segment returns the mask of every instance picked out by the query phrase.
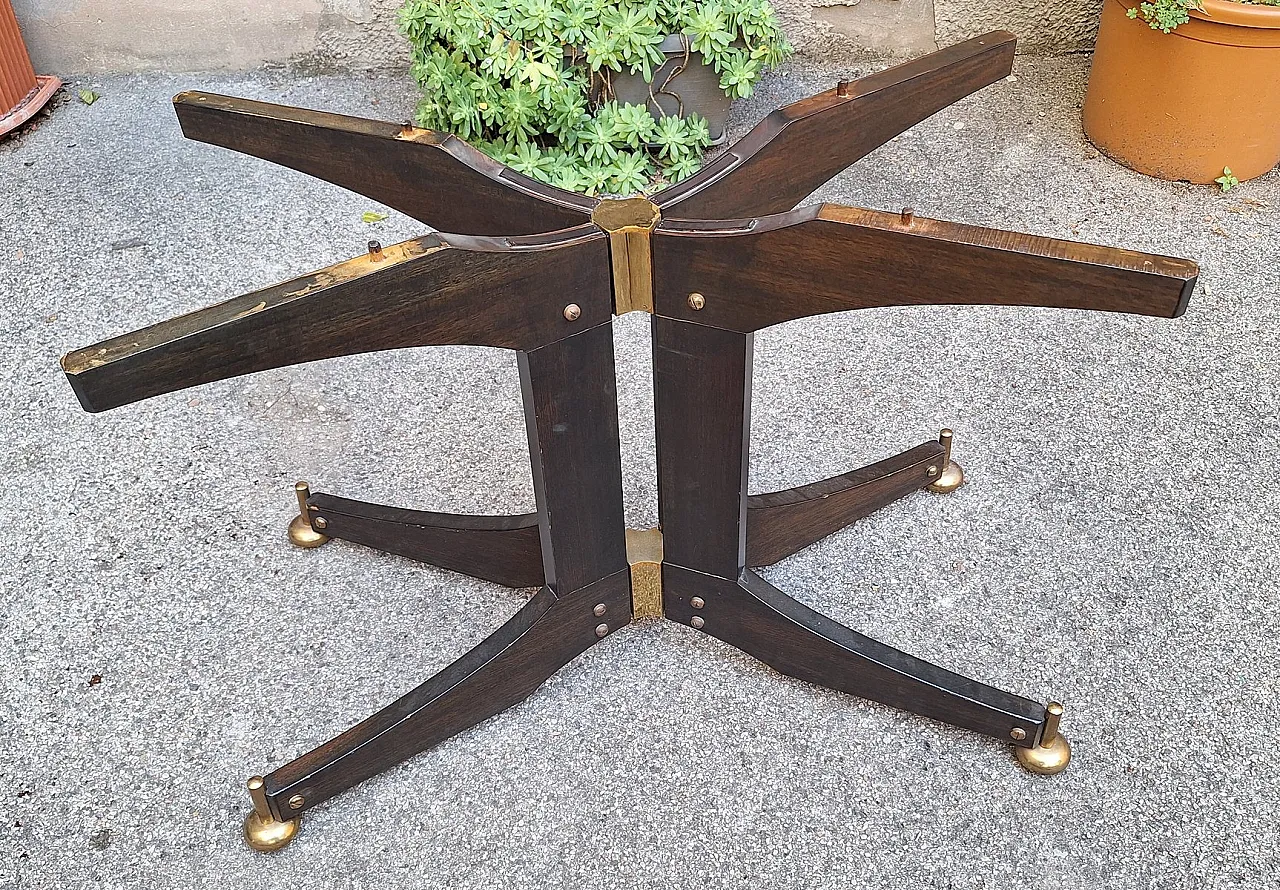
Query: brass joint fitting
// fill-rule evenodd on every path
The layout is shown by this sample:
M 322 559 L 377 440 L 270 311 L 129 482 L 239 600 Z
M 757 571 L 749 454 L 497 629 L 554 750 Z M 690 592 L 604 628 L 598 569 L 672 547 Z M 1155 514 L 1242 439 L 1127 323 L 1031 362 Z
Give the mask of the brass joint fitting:
M 631 573 L 632 619 L 659 618 L 664 614 L 662 587 L 662 576 L 663 542 L 661 530 L 656 528 L 646 530 L 626 529 L 626 550 Z
M 609 234 L 614 296 L 615 314 L 621 315 L 631 311 L 654 312 L 651 234 L 662 219 L 660 209 L 646 198 L 640 196 L 623 199 L 602 199 L 592 212 L 592 222 Z

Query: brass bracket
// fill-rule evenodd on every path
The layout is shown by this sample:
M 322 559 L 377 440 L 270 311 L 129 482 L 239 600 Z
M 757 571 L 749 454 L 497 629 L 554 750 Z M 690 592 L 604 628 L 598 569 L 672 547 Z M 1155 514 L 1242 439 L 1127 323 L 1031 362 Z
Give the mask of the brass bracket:
M 663 541 L 661 529 L 646 530 L 626 529 L 626 551 L 631 573 L 632 613 L 633 620 L 662 617 L 664 613 L 662 590 L 662 577 Z
M 615 309 L 615 314 L 621 315 L 631 311 L 654 312 L 651 234 L 662 219 L 660 209 L 647 199 L 639 196 L 623 199 L 602 199 L 592 212 L 592 222 L 609 234 Z

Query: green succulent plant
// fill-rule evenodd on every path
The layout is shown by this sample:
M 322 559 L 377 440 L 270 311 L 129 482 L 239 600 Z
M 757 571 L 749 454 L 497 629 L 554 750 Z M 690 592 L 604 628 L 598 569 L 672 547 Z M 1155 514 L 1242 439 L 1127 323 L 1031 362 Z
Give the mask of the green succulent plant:
M 1168 34 L 1190 20 L 1189 10 L 1203 11 L 1202 0 L 1143 0 L 1139 5 L 1128 9 L 1127 14 L 1130 19 L 1142 18 L 1152 29 Z M 1237 0 L 1241 2 L 1262 5 L 1280 6 L 1280 0 Z
M 423 93 L 415 115 L 418 125 L 455 134 L 496 159 L 541 182 L 590 194 L 629 194 L 681 180 L 696 171 L 710 142 L 707 121 L 695 114 L 653 116 L 648 105 L 621 104 L 613 98 L 612 77 L 635 73 L 650 81 L 667 58 L 660 47 L 667 35 L 680 35 L 687 51 L 686 64 L 708 64 L 719 76 L 721 89 L 732 98 L 749 97 L 764 70 L 778 64 L 792 51 L 767 0 L 405 0 L 398 21 L 411 46 L 413 74 Z

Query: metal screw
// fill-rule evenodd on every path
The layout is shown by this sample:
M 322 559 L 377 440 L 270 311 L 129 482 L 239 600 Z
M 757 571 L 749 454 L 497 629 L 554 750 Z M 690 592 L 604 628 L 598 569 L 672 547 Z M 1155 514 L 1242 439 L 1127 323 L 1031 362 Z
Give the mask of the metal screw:
M 837 97 L 842 98 L 847 98 L 849 95 L 849 91 L 850 81 L 840 80 L 837 85 Z
M 383 247 L 379 241 L 371 239 L 368 243 L 368 254 L 371 260 L 378 261 L 384 259 Z
M 564 308 L 563 313 L 565 319 L 572 322 L 580 318 L 582 311 L 580 306 L 575 303 L 571 303 Z
M 927 476 L 935 476 L 939 473 L 938 467 L 934 465 L 930 465 L 927 470 Z
M 701 293 L 695 292 L 689 295 L 688 299 L 688 303 L 691 308 L 696 311 L 703 309 L 705 305 L 705 298 Z
M 600 624 L 595 628 L 595 632 L 598 638 L 602 638 L 606 636 L 609 632 L 609 626 L 606 624 Z
M 289 805 L 291 809 L 296 810 L 302 808 L 305 803 L 305 800 L 303 796 L 299 794 L 294 794 L 289 800 Z
M 1015 740 L 1020 741 L 1026 739 L 1026 734 L 1025 730 L 1019 727 L 1015 727 L 1010 732 L 1010 736 Z
M 695 609 L 701 609 L 704 607 L 705 603 L 704 599 L 696 596 L 691 599 L 691 606 Z
M 599 617 L 605 615 L 607 608 L 606 604 L 600 603 L 595 606 L 593 610 L 595 616 Z
M 694 616 L 691 620 L 691 626 L 697 629 L 703 628 L 705 624 L 705 620 L 700 616 Z
M 328 524 L 327 520 L 323 517 L 316 517 L 313 521 L 314 527 L 318 529 L 323 529 L 327 528 Z
M 909 225 L 912 223 L 914 215 L 914 209 L 909 207 L 904 207 L 901 212 L 901 220 L 903 225 Z

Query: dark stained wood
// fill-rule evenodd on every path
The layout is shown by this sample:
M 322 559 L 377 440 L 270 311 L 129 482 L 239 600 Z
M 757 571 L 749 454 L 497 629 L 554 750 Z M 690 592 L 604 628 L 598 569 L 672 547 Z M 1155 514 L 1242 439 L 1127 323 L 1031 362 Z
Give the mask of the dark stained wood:
M 750 566 L 771 565 L 932 482 L 928 470 L 931 465 L 941 470 L 942 445 L 933 441 L 854 471 L 792 489 L 749 496 L 747 503 L 747 539 L 746 564 Z
M 564 596 L 627 567 L 612 325 L 608 323 L 519 356 L 519 364 L 537 503 L 541 520 L 540 531 L 545 583 L 559 596 Z M 606 284 L 603 297 L 610 294 Z
M 590 225 L 557 234 L 496 239 L 436 234 L 384 249 L 381 260 L 366 256 L 70 353 L 61 364 L 86 411 L 101 411 L 179 389 L 282 366 L 359 353 L 416 346 L 461 344 L 531 349 L 609 321 L 612 313 L 607 237 Z M 571 301 L 581 305 L 581 318 L 568 322 L 562 311 Z
M 514 588 L 539 587 L 543 584 L 543 568 L 537 514 L 506 516 L 463 515 L 412 510 L 368 503 L 317 492 L 308 502 L 316 508 L 310 518 L 322 517 L 328 522 L 323 534 Z
M 611 630 L 628 622 L 630 613 L 629 575 L 625 570 L 561 598 L 543 587 L 526 606 L 490 637 L 429 680 L 343 734 L 265 777 L 268 802 L 277 819 L 288 819 L 524 700 L 555 672 L 598 641 L 596 626 L 609 621 Z M 305 799 L 303 807 L 292 810 L 287 802 L 296 794 Z M 596 604 L 606 605 L 605 618 L 594 615 Z
M 606 634 L 631 622 L 630 573 L 626 558 L 612 326 L 607 322 L 519 356 L 538 512 L 538 548 L 546 583 L 527 606 L 488 639 L 427 682 L 342 735 L 265 777 L 268 801 L 278 818 L 290 817 L 462 731 L 524 699 L 559 668 L 600 639 L 596 629 L 604 624 Z M 343 500 L 317 494 L 309 502 L 318 506 Z M 287 802 L 298 793 L 306 800 L 302 809 L 289 808 Z M 468 556 L 482 569 L 489 554 L 478 552 Z
M 766 215 L 789 210 L 832 177 L 899 134 L 965 96 L 1010 74 L 1017 38 L 1012 34 L 998 30 L 847 84 L 845 89 L 834 88 L 772 112 L 740 141 L 688 179 L 654 196 L 667 218 L 700 219 L 731 219 Z
M 184 134 L 191 139 L 231 149 L 294 169 L 357 192 L 445 232 L 479 235 L 533 234 L 587 223 L 595 199 L 544 185 L 495 161 L 454 136 L 420 128 L 197 92 L 184 92 L 173 100 Z
M 667 221 L 653 236 L 655 311 L 660 314 L 745 333 L 793 319 L 831 312 L 874 307 L 951 304 L 1030 306 L 1108 311 L 1175 317 L 1185 312 L 1199 270 L 1188 260 L 920 218 L 836 205 L 822 205 L 737 224 Z M 695 312 L 686 302 L 690 290 L 705 295 L 705 309 Z
M 959 675 L 864 636 L 799 603 L 747 569 L 740 580 L 715 577 L 664 564 L 663 581 L 667 617 L 686 626 L 695 614 L 705 620 L 704 631 L 767 663 L 785 675 L 915 713 L 990 736 L 1007 743 L 1029 746 L 1038 738 L 1045 712 L 1043 705 Z M 1022 728 L 1027 736 L 1020 743 L 1009 736 L 1014 727 Z M 696 595 L 706 602 L 702 609 L 694 610 L 689 601 Z
M 745 559 L 752 336 L 657 317 L 652 318 L 652 334 L 659 505 L 664 562 L 726 577 L 736 577 Z
M 484 642 L 422 685 L 350 730 L 266 777 L 267 802 L 277 818 L 288 819 L 521 701 L 562 665 L 632 618 L 625 540 L 611 315 L 610 257 L 604 232 L 583 222 L 597 202 L 528 181 L 451 137 L 424 130 L 189 92 L 175 101 L 186 135 L 314 174 L 460 235 L 432 235 L 69 354 L 62 364 L 85 409 L 97 411 L 189 386 L 290 364 L 381 349 L 458 343 L 519 349 L 537 517 L 456 516 L 383 507 L 322 494 L 312 496 L 329 534 L 511 585 L 543 585 L 530 602 Z M 928 465 L 941 462 L 942 447 L 931 442 L 858 471 L 786 491 L 748 497 L 752 331 L 799 317 L 874 306 L 941 304 L 1037 305 L 1175 316 L 1185 310 L 1198 270 L 1187 261 L 833 205 L 783 213 L 841 169 L 947 104 L 1008 73 L 1014 37 L 997 32 L 780 109 L 701 173 L 657 196 L 668 218 L 652 237 L 655 308 L 653 340 L 665 616 L 687 625 L 697 616 L 706 631 L 789 675 L 1027 746 L 1040 737 L 1045 711 L 1039 704 L 944 670 L 854 632 L 778 591 L 745 567 L 775 561 L 929 482 Z M 693 290 L 706 297 L 702 312 L 687 304 Z M 581 317 L 565 320 L 568 303 L 581 306 Z

